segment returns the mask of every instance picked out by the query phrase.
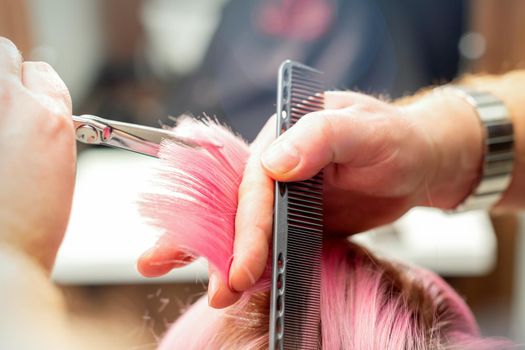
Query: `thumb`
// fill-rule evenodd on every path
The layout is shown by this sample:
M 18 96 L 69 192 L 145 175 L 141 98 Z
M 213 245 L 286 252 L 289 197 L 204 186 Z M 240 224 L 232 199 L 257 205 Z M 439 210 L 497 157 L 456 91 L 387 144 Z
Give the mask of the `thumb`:
M 261 162 L 266 172 L 274 179 L 280 181 L 301 181 L 314 176 L 319 171 L 331 163 L 347 164 L 352 167 L 364 167 L 374 165 L 385 158 L 385 141 L 393 136 L 390 131 L 392 120 L 385 117 L 383 113 L 370 113 L 358 105 L 338 110 L 327 110 L 311 113 L 305 116 L 273 142 L 261 157 Z

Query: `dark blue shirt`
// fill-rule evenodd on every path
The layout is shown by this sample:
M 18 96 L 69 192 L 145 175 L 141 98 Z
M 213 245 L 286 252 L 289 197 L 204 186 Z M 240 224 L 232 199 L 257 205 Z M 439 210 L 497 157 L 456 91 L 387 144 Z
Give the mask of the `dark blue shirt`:
M 203 113 L 212 114 L 225 121 L 250 141 L 254 138 L 268 117 L 274 113 L 276 93 L 276 79 L 278 67 L 284 59 L 293 59 L 312 66 L 326 73 L 327 88 L 360 90 L 367 93 L 384 94 L 394 97 L 413 92 L 420 87 L 453 79 L 457 72 L 459 57 L 457 45 L 463 30 L 465 3 L 458 0 L 233 0 L 225 7 L 222 20 L 209 48 L 202 66 L 197 73 L 178 82 L 168 101 L 169 113 L 176 115 L 189 111 L 196 115 Z

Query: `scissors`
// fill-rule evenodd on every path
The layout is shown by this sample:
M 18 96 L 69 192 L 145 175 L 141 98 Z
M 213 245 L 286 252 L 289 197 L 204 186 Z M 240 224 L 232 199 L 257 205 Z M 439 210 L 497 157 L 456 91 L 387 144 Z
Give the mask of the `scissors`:
M 85 115 L 77 116 L 73 116 L 76 138 L 80 142 L 93 145 L 103 145 L 123 149 L 142 154 L 158 158 L 159 147 L 162 140 L 167 139 L 171 140 L 185 146 L 196 148 L 200 147 L 197 143 L 190 138 L 180 136 L 167 129 L 149 127 L 145 126 L 106 119 L 92 115 Z

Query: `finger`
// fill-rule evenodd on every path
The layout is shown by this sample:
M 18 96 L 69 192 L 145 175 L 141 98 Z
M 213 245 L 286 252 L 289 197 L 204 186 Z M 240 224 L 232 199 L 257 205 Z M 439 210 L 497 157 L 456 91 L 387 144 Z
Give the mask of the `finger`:
M 244 291 L 253 286 L 260 277 L 267 263 L 273 218 L 273 180 L 266 175 L 261 166 L 260 156 L 264 150 L 275 138 L 276 121 L 275 116 L 268 121 L 251 147 L 251 155 L 247 163 L 239 190 L 239 196 L 235 227 L 234 256 L 230 270 L 230 277 L 229 284 L 232 289 L 238 291 Z
M 27 89 L 38 95 L 45 96 L 51 99 L 52 102 L 50 107 L 57 108 L 56 112 L 60 115 L 64 115 L 70 117 L 72 109 L 72 104 L 70 95 L 66 86 L 55 70 L 48 64 L 44 62 L 24 62 L 22 65 L 22 83 Z
M 312 177 L 330 163 L 345 163 L 349 166 L 354 167 L 370 166 L 379 162 L 392 154 L 395 150 L 384 149 L 386 142 L 397 136 L 391 132 L 392 120 L 384 115 L 395 112 L 388 109 L 380 113 L 370 113 L 360 105 L 338 110 L 328 110 L 311 113 L 300 119 L 297 123 L 278 138 L 264 153 L 261 159 L 263 167 L 271 177 L 279 181 L 299 181 Z
M 13 78 L 20 81 L 21 73 L 22 58 L 20 53 L 14 44 L 10 40 L 0 36 L 0 78 Z
M 370 106 L 376 106 L 381 104 L 381 101 L 371 96 L 356 92 L 350 91 L 326 91 L 324 94 L 324 103 L 325 109 L 333 110 L 334 109 L 341 109 L 353 106 L 359 104 Z
M 175 268 L 182 267 L 192 262 L 195 258 L 185 252 L 178 249 L 172 240 L 162 237 L 154 246 L 143 254 L 137 261 L 137 269 L 144 277 L 156 277 L 161 276 L 169 272 Z
M 233 304 L 238 301 L 242 294 L 231 290 L 225 280 L 224 281 L 211 265 L 209 268 L 208 301 L 210 306 L 218 309 L 227 307 Z

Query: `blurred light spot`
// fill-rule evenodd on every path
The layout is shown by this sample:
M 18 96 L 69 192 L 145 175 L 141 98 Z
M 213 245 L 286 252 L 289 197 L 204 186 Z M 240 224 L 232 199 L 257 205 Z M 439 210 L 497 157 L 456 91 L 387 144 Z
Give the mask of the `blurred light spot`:
M 222 9 L 226 2 L 225 0 L 194 0 L 190 1 L 180 0 L 152 0 L 143 2 L 141 17 L 143 22 L 148 45 L 147 50 L 147 58 L 156 73 L 160 76 L 173 72 L 181 75 L 188 74 L 198 68 L 204 58 L 209 45 L 218 26 L 222 15 Z
M 312 41 L 319 38 L 328 31 L 332 22 L 335 9 L 327 0 L 286 0 L 278 3 L 262 2 L 263 7 L 257 10 L 255 26 L 262 32 L 269 35 L 280 37 L 300 39 L 307 41 Z
M 480 33 L 474 32 L 466 32 L 461 38 L 458 45 L 461 55 L 468 59 L 473 60 L 478 59 L 483 56 L 486 50 L 486 41 L 484 37 Z

